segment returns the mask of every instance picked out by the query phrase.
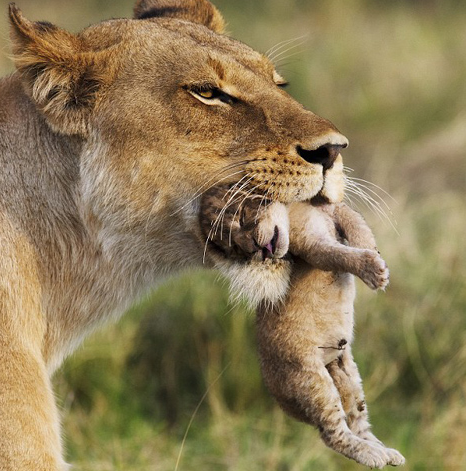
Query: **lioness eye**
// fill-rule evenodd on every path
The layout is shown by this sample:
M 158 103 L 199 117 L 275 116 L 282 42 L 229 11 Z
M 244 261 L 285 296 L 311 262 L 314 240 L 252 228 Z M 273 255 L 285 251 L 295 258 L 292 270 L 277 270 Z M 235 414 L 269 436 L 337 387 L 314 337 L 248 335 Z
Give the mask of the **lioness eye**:
M 185 87 L 189 92 L 200 99 L 209 105 L 211 101 L 214 105 L 216 100 L 217 100 L 230 105 L 236 102 L 238 100 L 220 89 L 216 87 L 208 87 L 204 86 L 202 87 Z
M 202 97 L 207 99 L 211 99 L 214 98 L 214 91 L 212 90 L 204 90 L 206 91 L 201 90 L 197 92 L 196 93 Z
M 235 102 L 235 98 L 228 94 L 217 88 L 212 88 L 208 89 L 194 90 L 199 96 L 207 100 L 219 100 L 224 103 L 228 104 L 232 104 Z

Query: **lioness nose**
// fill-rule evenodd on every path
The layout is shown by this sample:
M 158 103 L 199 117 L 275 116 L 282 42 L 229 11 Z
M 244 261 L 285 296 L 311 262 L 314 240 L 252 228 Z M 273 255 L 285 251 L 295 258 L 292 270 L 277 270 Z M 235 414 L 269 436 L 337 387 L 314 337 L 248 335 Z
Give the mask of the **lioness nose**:
M 310 163 L 321 164 L 325 170 L 331 169 L 337 157 L 340 153 L 342 149 L 348 147 L 348 141 L 343 135 L 336 135 L 323 144 L 313 149 L 307 149 L 299 145 L 296 148 L 297 153 L 305 160 Z

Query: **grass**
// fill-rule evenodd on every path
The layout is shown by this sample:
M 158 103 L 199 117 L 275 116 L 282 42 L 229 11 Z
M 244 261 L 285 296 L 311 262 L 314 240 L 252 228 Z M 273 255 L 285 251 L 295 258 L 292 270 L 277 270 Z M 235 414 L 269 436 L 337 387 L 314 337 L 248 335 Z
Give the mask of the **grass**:
M 333 120 L 352 142 L 345 154 L 346 164 L 355 169 L 353 175 L 376 183 L 392 195 L 393 200 L 374 188 L 390 207 L 392 225 L 355 201 L 376 232 L 380 248 L 391 269 L 391 283 L 387 293 L 375 295 L 359 284 L 355 353 L 363 378 L 375 434 L 404 453 L 408 462 L 405 469 L 451 471 L 466 469 L 466 246 L 464 242 L 466 206 L 466 8 L 457 1 L 339 1 L 219 0 L 216 4 L 225 14 L 232 34 L 264 52 L 283 40 L 304 36 L 304 42 L 279 60 L 278 69 L 292 81 L 290 92 L 312 110 Z M 178 458 L 178 471 L 203 470 L 255 471 L 352 470 L 363 469 L 325 448 L 315 431 L 284 416 L 268 395 L 261 381 L 255 352 L 253 314 L 240 305 L 229 306 L 227 289 L 214 273 L 194 272 L 171 281 L 126 315 L 123 321 L 92 338 L 80 352 L 72 357 L 56 377 L 56 389 L 62 405 L 68 455 L 78 471 L 130 470 L 135 471 L 175 470 Z M 29 18 L 46 19 L 75 30 L 103 17 L 131 15 L 130 3 L 88 0 L 73 7 L 51 0 L 42 5 L 26 0 L 18 2 Z M 6 21 L 1 26 L 4 51 L 6 47 Z M 5 60 L 0 65 L 4 71 L 12 70 Z

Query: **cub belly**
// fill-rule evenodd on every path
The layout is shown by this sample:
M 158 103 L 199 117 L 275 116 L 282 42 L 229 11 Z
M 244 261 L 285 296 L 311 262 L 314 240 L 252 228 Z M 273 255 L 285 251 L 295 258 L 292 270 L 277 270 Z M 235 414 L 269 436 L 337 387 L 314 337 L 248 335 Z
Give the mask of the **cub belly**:
M 299 362 L 305 368 L 307 363 L 312 364 L 319 358 L 326 365 L 340 356 L 343 350 L 353 342 L 353 303 L 355 295 L 354 277 L 347 273 L 334 273 L 311 268 L 305 262 L 298 260 L 294 264 L 290 286 L 292 286 L 284 303 L 276 306 L 272 309 L 268 306 L 261 306 L 258 311 L 258 340 L 263 350 L 275 350 L 274 356 Z

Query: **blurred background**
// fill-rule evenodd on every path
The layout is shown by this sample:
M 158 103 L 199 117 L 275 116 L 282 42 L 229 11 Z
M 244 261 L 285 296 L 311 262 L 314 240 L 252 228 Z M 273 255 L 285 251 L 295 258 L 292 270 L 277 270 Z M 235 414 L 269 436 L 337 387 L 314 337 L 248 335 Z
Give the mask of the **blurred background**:
M 364 214 L 376 233 L 380 248 L 391 269 L 391 284 L 386 293 L 375 294 L 359 283 L 356 310 L 357 325 L 354 352 L 362 374 L 374 431 L 386 444 L 398 448 L 407 458 L 406 470 L 466 470 L 466 38 L 466 2 L 449 0 L 346 0 L 218 0 L 214 3 L 224 12 L 230 34 L 264 53 L 275 46 L 275 61 L 280 72 L 290 80 L 289 92 L 308 108 L 332 120 L 351 142 L 344 155 L 350 173 L 373 200 L 374 208 L 350 194 L 354 207 Z M 324 447 L 314 429 L 287 418 L 270 398 L 261 381 L 254 345 L 254 314 L 242 306 L 228 303 L 228 287 L 215 273 L 195 272 L 169 281 L 118 323 L 93 337 L 56 375 L 56 390 L 61 403 L 68 457 L 78 471 L 220 470 L 243 471 L 357 470 L 363 468 Z M 132 0 L 17 0 L 29 19 L 48 20 L 74 32 L 101 19 L 132 15 Z M 8 57 L 7 1 L 1 0 L 0 36 L 2 52 L 0 67 L 2 75 L 13 71 Z

